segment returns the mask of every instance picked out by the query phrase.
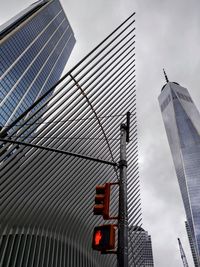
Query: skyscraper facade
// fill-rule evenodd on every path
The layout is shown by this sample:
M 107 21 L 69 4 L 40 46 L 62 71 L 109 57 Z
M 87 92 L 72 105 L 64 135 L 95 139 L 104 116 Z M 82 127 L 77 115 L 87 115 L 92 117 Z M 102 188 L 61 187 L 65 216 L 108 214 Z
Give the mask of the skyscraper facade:
M 200 266 L 199 262 L 200 248 L 200 170 L 200 115 L 187 89 L 174 82 L 169 82 L 163 87 L 159 98 L 159 102 L 166 131 L 178 180 L 186 214 L 188 229 L 190 233 L 189 238 L 193 248 L 193 255 L 195 266 Z
M 0 26 L 0 127 L 7 125 L 25 111 L 36 100 L 58 81 L 61 75 L 72 50 L 75 43 L 75 39 L 72 29 L 61 5 L 58 0 L 40 0 L 28 7 L 6 23 Z
M 196 247 L 194 242 L 193 241 L 193 237 L 192 237 L 190 228 L 187 221 L 185 221 L 186 230 L 187 232 L 190 246 L 193 259 L 194 263 L 195 266 L 199 266 L 198 263 L 198 253 L 196 251 Z
M 138 227 L 132 226 L 130 228 L 129 226 L 130 239 L 129 241 L 130 245 L 131 246 L 129 246 L 132 251 L 133 257 L 133 261 L 132 265 L 129 266 L 133 267 L 153 267 L 154 265 L 153 254 L 151 238 L 147 231 L 145 231 L 142 227 Z M 131 251 L 130 250 L 130 253 L 131 255 Z

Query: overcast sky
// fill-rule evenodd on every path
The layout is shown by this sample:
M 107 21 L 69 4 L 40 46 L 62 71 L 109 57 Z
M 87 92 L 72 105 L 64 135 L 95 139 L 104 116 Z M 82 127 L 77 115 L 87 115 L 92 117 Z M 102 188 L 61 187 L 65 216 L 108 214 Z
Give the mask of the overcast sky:
M 191 255 L 184 225 L 185 215 L 175 172 L 157 98 L 165 81 L 161 69 L 165 68 L 170 81 L 174 81 L 187 88 L 198 108 L 200 108 L 200 92 L 199 88 L 200 80 L 200 0 L 194 0 L 89 0 L 60 0 L 74 31 L 77 42 L 68 64 L 69 69 L 135 10 L 136 14 L 136 58 L 137 92 L 138 132 L 140 147 L 140 169 L 141 191 L 143 218 L 143 227 L 148 231 L 152 238 L 155 267 L 183 267 L 179 252 L 177 237 L 181 239 L 188 259 L 189 267 L 193 266 Z M 0 25 L 4 22 L 35 1 L 25 0 L 0 0 Z

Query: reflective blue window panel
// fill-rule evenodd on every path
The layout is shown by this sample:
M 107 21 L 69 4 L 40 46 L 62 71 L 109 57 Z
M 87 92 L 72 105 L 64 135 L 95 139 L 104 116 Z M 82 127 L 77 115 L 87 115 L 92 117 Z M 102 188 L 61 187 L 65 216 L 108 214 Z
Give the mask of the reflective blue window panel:
M 39 3 L 36 11 L 27 11 L 20 19 L 19 15 L 16 23 L 17 31 L 14 23 L 11 30 L 7 29 L 7 35 L 4 31 L 4 36 L 0 42 L 0 110 L 1 115 L 0 120 L 0 125 L 3 126 L 7 125 L 16 118 L 30 106 L 31 106 L 38 97 L 42 95 L 58 81 L 74 46 L 75 42 L 74 34 L 66 16 L 58 0 L 46 2 L 41 8 Z M 26 15 L 26 19 L 24 19 L 24 15 Z

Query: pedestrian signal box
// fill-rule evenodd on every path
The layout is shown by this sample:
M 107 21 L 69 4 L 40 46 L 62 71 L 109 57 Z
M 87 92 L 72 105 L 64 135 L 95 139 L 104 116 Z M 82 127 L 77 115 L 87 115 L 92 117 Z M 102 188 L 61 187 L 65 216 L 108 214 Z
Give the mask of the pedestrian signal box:
M 92 244 L 92 248 L 95 250 L 101 251 L 104 252 L 108 250 L 111 250 L 115 248 L 115 226 L 111 224 L 109 225 L 104 225 L 98 226 L 94 228 Z

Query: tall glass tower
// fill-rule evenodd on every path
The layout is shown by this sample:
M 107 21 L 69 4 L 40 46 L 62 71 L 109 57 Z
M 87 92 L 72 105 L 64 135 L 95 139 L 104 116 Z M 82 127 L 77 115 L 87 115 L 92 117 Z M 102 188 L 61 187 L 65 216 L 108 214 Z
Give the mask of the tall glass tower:
M 33 4 L 6 23 L 0 26 L 0 127 L 7 125 L 24 111 L 36 100 L 58 81 L 69 57 L 75 43 L 75 39 L 72 29 L 61 5 L 58 0 L 40 0 Z
M 130 266 L 139 267 L 145 266 L 146 267 L 154 267 L 153 252 L 152 247 L 151 236 L 147 233 L 149 232 L 145 231 L 142 227 L 133 226 L 130 226 L 129 229 L 129 234 L 130 238 L 129 241 L 130 245 L 129 246 L 132 251 L 134 262 L 132 262 Z
M 159 99 L 162 115 L 171 151 L 176 172 L 187 217 L 187 230 L 194 260 L 196 266 L 200 266 L 199 260 L 200 250 L 200 115 L 186 88 L 184 88 L 178 84 L 167 80 L 167 84 L 163 86 Z

